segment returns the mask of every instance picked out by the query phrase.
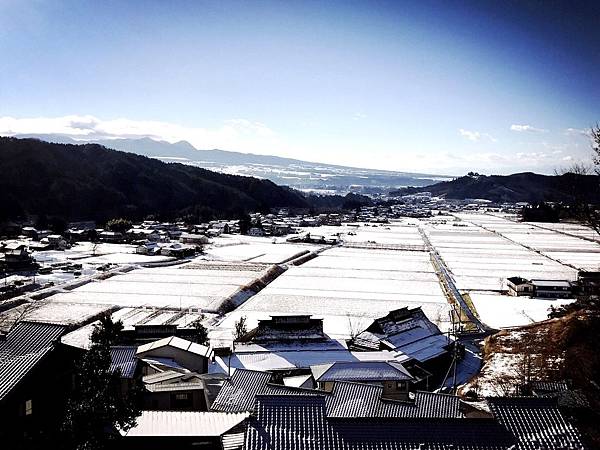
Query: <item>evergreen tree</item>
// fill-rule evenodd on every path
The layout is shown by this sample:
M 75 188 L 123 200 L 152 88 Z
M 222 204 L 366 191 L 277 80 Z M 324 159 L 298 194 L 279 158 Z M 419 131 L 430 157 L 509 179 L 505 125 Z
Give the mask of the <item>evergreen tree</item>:
M 138 406 L 138 392 L 136 388 L 127 393 L 121 392 L 120 370 L 111 371 L 111 347 L 116 341 L 123 326 L 121 322 L 114 323 L 109 314 L 105 314 L 95 327 L 91 338 L 92 346 L 78 364 L 74 376 L 74 387 L 67 406 L 67 411 L 63 426 L 68 448 L 80 450 L 96 450 L 108 448 L 110 442 L 117 438 L 117 429 L 127 430 L 136 424 L 136 418 L 140 413 Z
M 195 341 L 199 344 L 204 345 L 209 345 L 208 331 L 202 322 L 205 318 L 203 315 L 191 324 L 196 331 Z

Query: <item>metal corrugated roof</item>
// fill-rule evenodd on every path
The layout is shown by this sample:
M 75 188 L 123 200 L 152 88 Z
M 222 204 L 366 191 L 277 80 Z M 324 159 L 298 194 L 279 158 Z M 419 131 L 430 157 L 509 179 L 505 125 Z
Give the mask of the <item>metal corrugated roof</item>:
M 313 375 L 316 381 L 322 382 L 331 381 L 362 381 L 366 382 L 371 381 L 402 381 L 414 379 L 409 372 L 399 363 L 392 361 L 364 361 L 362 362 L 335 362 L 331 364 L 316 367 L 313 371 Z
M 411 343 L 415 341 L 433 335 L 429 329 L 421 327 L 415 327 L 393 334 L 387 335 L 383 340 L 390 343 L 391 348 L 397 348 Z
M 136 420 L 136 425 L 126 432 L 121 432 L 122 435 L 130 437 L 174 436 L 216 437 L 222 435 L 243 422 L 250 415 L 246 413 L 199 412 L 193 411 L 142 411 L 142 413 Z
M 129 379 L 133 378 L 139 360 L 136 357 L 136 352 L 137 348 L 134 346 L 113 346 L 111 349 L 111 365 L 110 370 L 113 372 L 120 368 L 121 373 L 121 377 Z
M 245 432 L 239 432 L 237 433 L 230 433 L 223 436 L 221 440 L 222 444 L 223 450 L 242 450 L 244 445 Z
M 245 449 L 250 450 L 285 449 L 290 450 L 412 450 L 418 449 L 439 450 L 452 448 L 458 450 L 496 450 L 505 449 L 513 443 L 513 438 L 503 427 L 493 420 L 479 419 L 466 419 L 440 420 L 424 419 L 372 418 L 340 419 L 327 416 L 326 398 L 322 396 L 257 396 L 256 415 L 249 420 L 246 435 Z
M 4 398 L 53 347 L 53 343 L 59 339 L 66 329 L 64 326 L 29 322 L 20 322 L 9 333 L 4 341 L 0 341 L 0 400 Z
M 518 449 L 533 450 L 541 448 L 554 449 L 564 448 L 585 449 L 580 433 L 564 417 L 561 413 L 556 399 L 531 397 L 500 397 L 487 399 L 493 414 L 518 440 Z
M 440 334 L 434 335 L 421 339 L 395 349 L 418 361 L 423 362 L 445 353 L 448 351 L 445 347 L 449 345 L 450 341 L 447 336 Z

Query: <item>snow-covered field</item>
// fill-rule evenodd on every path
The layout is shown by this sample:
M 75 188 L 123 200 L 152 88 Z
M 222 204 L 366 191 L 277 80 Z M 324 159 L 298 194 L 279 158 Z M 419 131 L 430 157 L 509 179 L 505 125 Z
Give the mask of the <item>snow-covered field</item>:
M 227 339 L 238 317 L 246 316 L 250 327 L 255 326 L 258 320 L 267 318 L 272 314 L 309 314 L 324 319 L 324 330 L 333 338 L 348 338 L 352 332 L 363 330 L 376 318 L 386 315 L 389 311 L 404 307 L 422 307 L 427 316 L 444 330 L 449 326 L 449 306 L 441 289 L 427 252 L 387 250 L 378 250 L 335 247 L 323 252 L 315 258 L 298 267 L 292 267 L 238 309 L 227 315 L 212 336 L 219 339 Z
M 557 307 L 567 304 L 574 300 L 558 299 L 553 300 L 547 299 L 523 297 L 516 297 L 494 293 L 470 292 L 470 297 L 482 322 L 493 328 L 505 328 L 526 325 L 536 322 L 546 320 L 552 306 Z
M 159 325 L 167 324 L 185 327 L 198 320 L 202 320 L 206 324 L 215 317 L 214 315 L 191 311 L 170 311 L 158 310 L 151 308 L 121 308 L 111 314 L 113 321 L 122 321 L 125 330 L 130 329 L 137 325 L 150 325 L 154 324 Z M 61 338 L 62 342 L 68 345 L 81 348 L 89 348 L 91 335 L 95 325 L 97 322 L 93 322 L 75 330 L 67 334 Z
M 417 250 L 426 246 L 418 227 L 423 230 L 448 267 L 459 289 L 470 294 L 481 320 L 494 328 L 517 326 L 545 319 L 550 306 L 566 302 L 510 297 L 498 294 L 508 277 L 575 280 L 578 268 L 596 267 L 600 261 L 600 244 L 576 236 L 588 237 L 589 231 L 568 225 L 570 236 L 550 229 L 554 224 L 520 224 L 498 216 L 478 214 L 459 214 L 428 219 L 405 219 L 386 224 L 352 224 L 304 228 L 300 231 L 317 235 L 334 236 L 354 247 L 287 243 L 284 238 L 273 238 L 226 235 L 215 238 L 205 249 L 205 255 L 178 266 L 139 268 L 101 280 L 96 280 L 70 290 L 64 289 L 47 299 L 30 314 L 65 323 L 78 323 L 109 308 L 136 308 L 131 315 L 149 314 L 148 323 L 164 323 L 172 320 L 185 320 L 180 311 L 218 311 L 225 305 L 235 309 L 221 318 L 211 337 L 229 339 L 236 319 L 247 316 L 249 329 L 271 314 L 309 314 L 324 318 L 325 331 L 335 338 L 345 338 L 369 325 L 374 318 L 384 316 L 391 310 L 404 307 L 422 307 L 427 316 L 443 330 L 448 329 L 450 307 L 441 289 L 428 252 Z M 83 264 L 82 277 L 95 272 L 98 265 L 110 262 L 128 266 L 166 260 L 159 257 L 135 255 L 133 245 L 101 244 L 94 248 L 87 242 L 63 252 L 41 252 L 36 255 L 44 265 L 60 262 L 77 262 Z M 272 276 L 273 264 L 283 264 L 309 252 L 319 255 L 298 266 L 291 266 L 279 277 Z M 268 285 L 258 293 L 248 287 L 260 281 Z M 71 275 L 56 271 L 50 277 L 67 280 Z M 370 244 L 388 245 L 396 250 L 368 248 Z
M 247 236 L 237 236 L 232 239 L 220 238 L 212 245 L 206 249 L 206 255 L 217 260 L 232 261 L 243 261 L 276 264 L 281 264 L 289 261 L 320 247 L 309 245 L 302 245 L 286 243 L 280 239 L 273 240 L 268 238 L 254 238 Z
M 506 278 L 517 276 L 530 279 L 557 279 L 576 280 L 578 274 L 576 270 L 498 234 L 475 225 L 475 223 L 482 223 L 481 215 L 470 215 L 462 214 L 457 216 L 463 219 L 462 226 L 442 225 L 427 226 L 426 231 L 432 244 L 452 272 L 458 289 L 463 290 L 498 290 L 506 289 Z
M 233 306 L 254 294 L 250 286 L 268 275 L 273 266 L 256 264 L 217 263 L 201 260 L 197 260 L 191 263 L 172 267 L 140 268 L 124 274 L 116 275 L 105 280 L 90 282 L 72 290 L 61 292 L 48 298 L 48 303 L 56 303 L 97 306 L 102 305 L 137 308 L 168 309 L 175 311 L 193 309 L 199 310 L 216 311 L 222 308 L 229 302 Z
M 515 222 L 501 216 L 484 214 L 462 214 L 458 216 L 464 220 L 485 228 L 515 243 L 529 248 L 563 264 L 572 266 L 574 269 L 595 271 L 600 270 L 600 243 L 588 239 L 596 240 L 599 238 L 591 229 L 571 224 L 544 224 Z

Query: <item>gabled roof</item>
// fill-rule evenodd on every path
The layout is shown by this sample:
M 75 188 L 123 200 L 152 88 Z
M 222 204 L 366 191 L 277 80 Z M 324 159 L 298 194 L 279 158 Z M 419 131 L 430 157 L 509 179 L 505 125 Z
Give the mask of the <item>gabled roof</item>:
M 142 413 L 136 420 L 136 425 L 126 432 L 121 431 L 121 434 L 127 437 L 137 437 L 144 436 L 148 437 L 169 436 L 173 437 L 182 436 L 209 437 L 217 437 L 222 435 L 233 428 L 239 425 L 248 417 L 249 413 L 230 413 L 208 412 L 184 411 L 142 411 Z
M 139 346 L 137 350 L 137 355 L 150 354 L 154 350 L 166 347 L 171 347 L 188 352 L 196 354 L 201 356 L 208 357 L 210 353 L 210 348 L 184 339 L 174 336 L 164 338 L 150 343 Z
M 460 401 L 458 396 L 416 391 L 414 401 L 404 401 L 390 400 L 382 398 L 383 392 L 382 386 L 361 383 L 347 382 L 336 382 L 331 393 L 325 393 L 327 412 L 327 417 L 350 418 L 372 418 L 376 417 L 401 418 L 461 418 Z
M 578 449 L 585 448 L 579 432 L 564 417 L 558 408 L 557 399 L 551 398 L 523 397 L 498 397 L 496 398 L 488 398 L 487 401 L 493 414 L 517 439 L 519 449 L 533 450 L 541 448 L 550 449 L 561 449 L 565 448 Z
M 7 396 L 11 391 L 53 348 L 53 343 L 59 339 L 67 328 L 63 326 L 29 322 L 21 322 L 16 325 L 0 343 L 0 400 Z
M 479 419 L 465 419 L 443 420 L 388 418 L 328 418 L 326 400 L 325 396 L 267 396 L 259 395 L 256 404 L 256 416 L 249 419 L 246 433 L 245 450 L 281 449 L 292 450 L 315 450 L 319 449 L 336 450 L 362 449 L 367 450 L 413 450 L 423 448 L 435 449 L 478 450 L 487 450 L 506 449 L 513 441 L 512 436 L 501 426 L 493 420 Z
M 420 307 L 412 308 L 405 307 L 391 311 L 385 316 L 375 319 L 372 323 L 366 330 L 375 333 L 380 333 L 391 334 L 402 329 L 401 323 L 415 319 L 425 319 L 433 325 L 432 331 L 436 330 L 439 331 L 435 325 L 428 320 Z
M 119 368 L 121 372 L 121 378 L 125 378 L 129 379 L 133 378 L 139 360 L 136 357 L 136 352 L 137 348 L 134 346 L 111 346 L 111 365 L 110 369 L 112 373 Z
M 306 389 L 275 385 L 269 383 L 272 377 L 271 373 L 242 369 L 237 369 L 232 375 L 230 380 L 226 380 L 223 384 L 211 407 L 213 411 L 237 412 L 246 411 L 251 411 L 254 407 L 256 395 L 268 393 L 286 393 L 290 395 L 317 395 L 315 391 Z
M 340 362 L 310 367 L 316 382 L 337 381 L 361 381 L 365 382 L 374 381 L 404 381 L 413 379 L 410 373 L 399 363 L 395 361 L 365 361 L 361 362 Z
M 442 334 L 437 326 L 427 318 L 420 307 L 411 309 L 406 307 L 391 312 L 385 316 L 374 320 L 368 328 L 357 335 L 352 342 L 352 346 L 364 349 L 374 350 L 384 348 L 403 353 L 408 357 L 424 362 L 446 353 L 450 342 L 449 338 Z

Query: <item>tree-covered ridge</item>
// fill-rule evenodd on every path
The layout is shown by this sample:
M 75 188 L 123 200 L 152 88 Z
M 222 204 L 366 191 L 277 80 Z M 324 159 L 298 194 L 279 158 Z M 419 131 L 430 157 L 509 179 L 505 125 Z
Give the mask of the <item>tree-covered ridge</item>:
M 49 143 L 37 140 L 0 137 L 0 220 L 35 215 L 58 216 L 68 220 L 91 219 L 103 222 L 112 217 L 126 217 L 132 219 L 141 219 L 151 214 L 165 219 L 191 215 L 200 219 L 231 216 L 251 211 L 264 210 L 274 207 L 307 207 L 306 199 L 300 194 L 266 180 L 217 173 L 183 164 L 167 164 L 154 159 L 108 149 L 96 144 L 75 145 Z
M 527 172 L 504 176 L 496 175 L 488 176 L 473 174 L 457 178 L 451 181 L 438 183 L 430 186 L 414 188 L 406 188 L 390 193 L 394 195 L 402 195 L 423 192 L 430 192 L 435 195 L 443 195 L 447 198 L 452 199 L 480 198 L 498 202 L 563 202 L 570 203 L 581 196 L 586 202 L 600 204 L 600 185 L 598 175 L 586 175 L 571 173 L 567 173 L 557 176 L 549 176 Z

